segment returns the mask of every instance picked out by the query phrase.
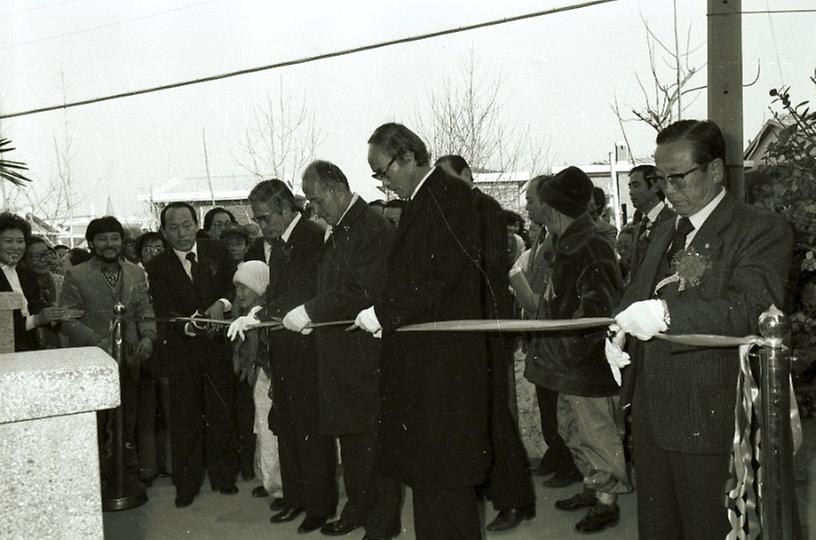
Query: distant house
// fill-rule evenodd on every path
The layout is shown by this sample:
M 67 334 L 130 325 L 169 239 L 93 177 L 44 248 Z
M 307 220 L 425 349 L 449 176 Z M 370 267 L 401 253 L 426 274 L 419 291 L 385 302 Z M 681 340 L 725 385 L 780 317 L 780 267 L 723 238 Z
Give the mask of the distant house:
M 497 200 L 503 208 L 510 210 L 523 215 L 523 210 L 526 203 L 525 196 L 526 186 L 531 177 L 530 171 L 515 171 L 509 172 L 485 171 L 473 173 L 474 184 L 482 191 Z
M 259 178 L 253 175 L 228 175 L 212 177 L 209 180 L 205 177 L 195 177 L 182 179 L 171 178 L 147 194 L 139 196 L 139 200 L 146 203 L 158 226 L 158 217 L 162 208 L 171 202 L 180 201 L 186 202 L 192 205 L 198 213 L 199 223 L 203 222 L 204 215 L 211 209 L 215 207 L 222 207 L 230 211 L 240 223 L 245 224 L 250 223 L 251 213 L 248 201 L 248 196 L 254 186 L 259 182 Z M 307 204 L 298 185 L 292 189 L 299 204 L 304 206 Z M 363 196 L 366 201 L 374 198 Z M 376 193 L 382 193 L 377 188 Z

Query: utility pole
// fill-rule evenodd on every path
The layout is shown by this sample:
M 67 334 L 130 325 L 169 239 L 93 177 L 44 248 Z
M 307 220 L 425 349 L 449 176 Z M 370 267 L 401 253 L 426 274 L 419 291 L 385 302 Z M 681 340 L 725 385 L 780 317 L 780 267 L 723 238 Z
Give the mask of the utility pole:
M 742 50 L 741 0 L 708 0 L 708 60 L 707 64 L 708 80 L 708 118 L 716 123 L 722 130 L 726 146 L 727 189 L 739 199 L 744 199 L 743 130 Z
M 215 201 L 210 172 L 208 160 L 208 155 L 205 130 L 202 129 L 202 134 L 205 166 L 206 174 L 207 181 L 210 194 L 212 207 L 216 207 Z

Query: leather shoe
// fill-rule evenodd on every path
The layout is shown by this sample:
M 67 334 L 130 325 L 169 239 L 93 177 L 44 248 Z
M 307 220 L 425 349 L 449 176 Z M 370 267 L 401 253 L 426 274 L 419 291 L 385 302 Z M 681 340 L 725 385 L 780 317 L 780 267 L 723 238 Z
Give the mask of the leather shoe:
M 592 507 L 596 505 L 597 500 L 593 492 L 584 491 L 569 498 L 556 501 L 554 506 L 558 509 L 566 511 L 572 511 L 587 507 Z
M 239 491 L 238 487 L 234 484 L 232 484 L 219 488 L 218 490 L 221 494 L 228 495 L 230 495 L 238 493 Z
M 322 534 L 330 536 L 342 536 L 360 527 L 360 525 L 352 522 L 347 522 L 341 518 L 335 521 L 327 523 L 320 528 Z
M 280 497 L 276 497 L 271 501 L 269 506 L 271 511 L 278 512 L 286 508 L 287 508 L 284 498 Z
M 279 523 L 288 522 L 293 520 L 299 516 L 304 511 L 304 507 L 296 508 L 288 508 L 288 507 L 270 517 L 270 522 L 275 523 Z
M 546 487 L 555 488 L 561 488 L 566 487 L 582 480 L 583 479 L 581 474 L 577 472 L 565 474 L 556 473 L 553 477 L 543 481 L 543 485 Z
M 298 527 L 297 532 L 302 534 L 312 532 L 319 529 L 323 527 L 327 520 L 328 516 L 317 517 L 309 516 L 307 515 L 304 519 L 300 526 Z
M 575 531 L 582 533 L 593 533 L 601 531 L 608 527 L 614 526 L 618 524 L 620 515 L 620 511 L 617 504 L 609 505 L 597 503 L 590 510 L 584 518 L 575 525 Z
M 195 496 L 177 496 L 175 499 L 175 506 L 178 508 L 184 508 L 191 505 L 193 501 Z
M 532 519 L 535 515 L 535 507 L 532 503 L 523 507 L 500 510 L 497 516 L 491 523 L 486 526 L 486 530 L 491 531 L 505 531 L 513 529 L 519 525 L 524 520 Z
M 270 495 L 269 494 L 264 487 L 265 486 L 258 486 L 253 489 L 251 493 L 252 497 L 259 498 L 267 497 Z

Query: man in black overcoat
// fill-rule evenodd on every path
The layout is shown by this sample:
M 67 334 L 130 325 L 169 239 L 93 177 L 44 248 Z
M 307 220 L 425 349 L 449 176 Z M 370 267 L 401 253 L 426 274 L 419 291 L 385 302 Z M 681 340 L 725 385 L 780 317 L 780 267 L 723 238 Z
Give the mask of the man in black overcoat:
M 304 533 L 320 529 L 335 511 L 338 497 L 335 476 L 336 454 L 333 438 L 320 432 L 320 412 L 316 339 L 298 333 L 277 331 L 270 333 L 273 402 L 270 422 L 278 436 L 279 452 L 285 507 L 270 518 L 273 523 L 292 521 L 305 511 L 306 516 L 297 531 Z M 287 313 L 315 296 L 318 264 L 323 244 L 323 229 L 302 215 L 288 186 L 279 179 L 261 181 L 248 195 L 254 222 L 258 224 L 270 246 L 269 261 L 270 279 L 262 308 L 255 308 L 246 316 L 236 319 L 227 334 L 231 337 L 244 333 L 252 323 L 284 317 Z
M 385 294 L 356 317 L 357 326 L 382 338 L 381 419 L 378 461 L 381 472 L 413 488 L 415 530 L 418 539 L 480 538 L 481 530 L 474 487 L 484 481 L 491 458 L 487 433 L 488 407 L 488 366 L 485 341 L 481 334 L 396 332 L 399 327 L 412 323 L 482 318 L 479 219 L 475 198 L 467 184 L 430 165 L 428 153 L 422 140 L 405 126 L 391 123 L 380 126 L 369 139 L 368 160 L 376 179 L 382 180 L 385 187 L 410 201 L 400 220 L 388 265 L 388 280 Z
M 205 465 L 213 488 L 225 494 L 237 493 L 235 478 L 237 466 L 236 429 L 232 407 L 234 387 L 232 370 L 222 336 L 196 329 L 189 323 L 160 323 L 159 336 L 169 361 L 170 407 L 172 416 L 171 447 L 177 508 L 190 505 L 199 490 Z M 231 307 L 228 299 L 233 296 L 232 279 L 235 267 L 225 245 L 218 241 L 195 238 L 198 227 L 195 210 L 187 203 L 175 202 L 166 206 L 161 213 L 161 231 L 171 248 L 154 257 L 146 266 L 155 314 L 159 317 L 194 316 L 223 320 L 225 311 Z
M 342 454 L 343 474 L 348 500 L 338 519 L 323 526 L 322 533 L 333 536 L 345 534 L 361 526 L 365 528 L 367 538 L 395 537 L 399 532 L 400 487 L 398 483 L 377 473 L 374 466 L 379 413 L 380 340 L 364 332 L 346 332 L 343 326 L 329 326 L 316 329 L 313 339 L 317 340 L 320 433 L 337 436 Z M 347 320 L 372 303 L 385 290 L 388 258 L 393 238 L 393 230 L 384 217 L 368 207 L 365 201 L 350 191 L 346 177 L 337 165 L 324 161 L 314 161 L 303 172 L 303 190 L 316 214 L 328 223 L 321 260 L 318 268 L 316 296 L 287 313 L 282 322 L 290 331 L 312 333 L 311 324 Z
M 515 385 L 514 364 L 515 335 L 498 333 L 487 336 L 490 377 L 490 439 L 493 456 L 487 486 L 487 491 L 499 515 L 485 527 L 490 531 L 501 531 L 513 529 L 524 519 L 535 517 L 535 498 L 527 455 L 511 412 L 511 385 Z M 508 273 L 511 264 L 508 259 L 506 218 L 499 203 L 474 185 L 471 170 L 464 158 L 456 154 L 438 158 L 436 164 L 453 176 L 467 182 L 476 198 L 479 213 L 482 269 L 482 304 L 485 319 L 512 319 L 514 306 L 509 287 Z

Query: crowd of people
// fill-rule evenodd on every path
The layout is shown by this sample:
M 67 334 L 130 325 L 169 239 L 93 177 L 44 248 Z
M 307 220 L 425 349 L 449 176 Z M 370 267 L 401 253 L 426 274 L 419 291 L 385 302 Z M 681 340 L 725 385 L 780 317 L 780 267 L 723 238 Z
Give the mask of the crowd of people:
M 193 504 L 206 474 L 214 491 L 237 494 L 236 478 L 260 478 L 251 496 L 271 498 L 272 524 L 304 517 L 297 531 L 340 536 L 362 527 L 367 540 L 400 535 L 403 486 L 411 487 L 417 539 L 482 538 L 477 499 L 488 498 L 497 512 L 485 528 L 492 532 L 511 530 L 537 514 L 533 476 L 546 476 L 545 487 L 581 486 L 574 496 L 554 502 L 558 510 L 587 510 L 574 526 L 578 533 L 596 533 L 619 523 L 618 495 L 637 489 L 639 536 L 648 539 L 723 539 L 730 528 L 722 502 L 728 472 L 738 365 L 736 350 L 692 348 L 654 338 L 660 334 L 756 334 L 758 315 L 771 304 L 781 305 L 792 249 L 791 230 L 781 217 L 743 204 L 727 192 L 724 140 L 711 121 L 683 120 L 658 134 L 654 165 L 638 165 L 629 174 L 629 188 L 636 215 L 619 233 L 601 217 L 605 196 L 577 166 L 529 180 L 526 193 L 529 232 L 523 219 L 480 190 L 462 156 L 431 158 L 421 138 L 400 123 L 381 124 L 369 138 L 367 159 L 376 180 L 399 199 L 368 203 L 351 191 L 346 175 L 333 163 L 317 159 L 302 172 L 303 203 L 281 179 L 261 180 L 248 196 L 252 224 L 240 225 L 229 209 L 213 208 L 199 225 L 196 210 L 183 200 L 162 208 L 159 229 L 134 238 L 111 215 L 91 221 L 86 232 L 87 250 L 49 245 L 19 215 L 0 213 L 0 290 L 21 292 L 27 302 L 14 313 L 16 350 L 91 345 L 111 351 L 110 328 L 115 303 L 125 304 L 126 365 L 120 370 L 128 470 L 149 486 L 158 475 L 172 475 L 178 509 Z M 526 352 L 525 377 L 535 385 L 546 451 L 543 456 L 527 456 L 515 418 L 513 358 L 520 347 Z M 596 317 L 614 317 L 611 327 L 584 326 L 522 335 L 501 331 L 504 320 L 563 321 Z M 406 325 L 480 320 L 484 331 L 399 331 Z M 108 473 L 113 415 L 100 413 L 98 425 L 103 476 Z M 347 502 L 338 512 L 337 463 L 341 462 Z

